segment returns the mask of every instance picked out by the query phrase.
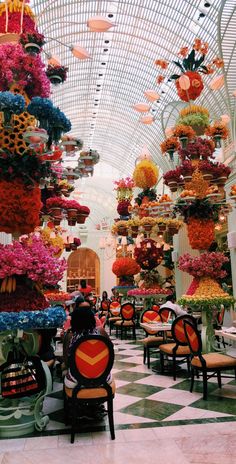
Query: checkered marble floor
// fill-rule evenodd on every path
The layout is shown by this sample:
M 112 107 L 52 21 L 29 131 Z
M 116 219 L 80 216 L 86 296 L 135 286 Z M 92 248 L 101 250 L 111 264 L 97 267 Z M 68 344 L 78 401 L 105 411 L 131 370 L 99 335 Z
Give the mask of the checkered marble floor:
M 182 425 L 197 423 L 236 421 L 236 382 L 231 378 L 222 378 L 222 389 L 218 388 L 217 382 L 215 378 L 208 380 L 208 401 L 202 401 L 202 383 L 201 379 L 195 381 L 193 394 L 188 391 L 190 382 L 187 376 L 186 366 L 182 365 L 177 374 L 177 380 L 174 381 L 171 372 L 162 375 L 155 372 L 151 369 L 159 366 L 159 359 L 158 352 L 151 360 L 151 366 L 150 370 L 143 363 L 143 347 L 139 341 L 113 339 L 115 350 L 115 363 L 112 371 L 116 384 L 116 393 L 114 401 L 114 419 L 116 429 L 147 428 Z M 44 412 L 49 415 L 50 421 L 43 435 L 60 434 L 67 431 L 63 421 L 62 383 L 55 379 L 53 392 L 44 400 Z M 101 421 L 84 421 L 81 425 L 81 431 L 101 431 L 108 430 L 107 416 Z

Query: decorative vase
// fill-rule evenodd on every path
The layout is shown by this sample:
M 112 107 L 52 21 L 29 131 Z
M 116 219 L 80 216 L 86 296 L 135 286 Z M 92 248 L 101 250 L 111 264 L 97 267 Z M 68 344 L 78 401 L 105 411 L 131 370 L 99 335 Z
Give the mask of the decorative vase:
M 71 226 L 75 226 L 77 221 L 77 218 L 68 218 L 68 225 Z
M 158 224 L 158 228 L 160 232 L 165 232 L 166 228 L 166 224 Z
M 175 151 L 173 148 L 172 150 L 168 150 L 168 153 L 171 161 L 173 161 L 174 155 L 174 151 Z
M 189 174 L 183 174 L 184 181 L 187 182 L 191 182 L 192 178 L 192 175 L 188 173 Z
M 25 51 L 31 55 L 39 54 L 40 52 L 41 47 L 36 43 L 28 43 L 24 45 L 24 47 Z
M 221 137 L 220 135 L 216 135 L 213 137 L 215 144 L 216 148 L 220 148 L 221 146 Z
M 168 185 L 171 191 L 172 192 L 176 192 L 178 187 L 178 186 L 177 182 L 173 180 L 174 181 L 169 181 Z
M 118 235 L 124 236 L 128 236 L 128 231 L 126 227 L 119 227 L 118 230 Z
M 50 208 L 50 213 L 53 217 L 54 218 L 58 218 L 60 217 L 61 219 L 61 208 L 56 206 Z
M 169 226 L 168 229 L 169 234 L 172 236 L 178 233 L 179 229 L 177 227 L 173 227 Z
M 211 172 L 207 171 L 203 171 L 202 173 L 204 180 L 211 181 L 213 177 L 213 174 Z
M 148 224 L 143 224 L 143 227 L 145 231 L 150 232 L 152 230 L 153 226 L 154 225 Z
M 227 177 L 226 176 L 222 176 L 216 179 L 216 184 L 220 186 L 224 186 L 227 180 Z

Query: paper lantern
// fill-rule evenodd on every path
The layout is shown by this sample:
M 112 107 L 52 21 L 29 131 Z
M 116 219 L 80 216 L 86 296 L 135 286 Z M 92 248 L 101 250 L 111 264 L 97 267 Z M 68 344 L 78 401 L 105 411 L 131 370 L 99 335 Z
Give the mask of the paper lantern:
M 221 114 L 221 119 L 222 123 L 226 125 L 227 124 L 230 122 L 230 118 L 227 114 L 223 114 L 222 116 Z
M 180 88 L 183 90 L 187 90 L 189 89 L 191 84 L 190 85 L 190 80 L 188 76 L 184 75 L 181 75 L 178 80 Z
M 147 147 L 145 146 L 144 146 L 138 158 L 137 159 L 138 161 L 145 160 L 143 159 L 151 160 L 151 155 Z
M 149 105 L 146 103 L 138 103 L 134 105 L 133 108 L 137 111 L 141 113 L 144 113 L 149 111 L 150 109 L 150 105 Z
M 140 118 L 140 122 L 141 122 L 146 125 L 149 125 L 153 123 L 154 121 L 154 116 L 150 115 L 145 115 L 147 116 L 144 116 Z
M 166 137 L 169 137 L 173 135 L 174 127 L 168 127 L 165 129 L 165 133 Z
M 77 58 L 82 60 L 89 59 L 90 57 L 90 55 L 87 51 L 87 50 L 82 47 L 78 45 L 74 46 L 71 46 L 70 49 L 73 55 Z
M 111 28 L 115 26 L 115 24 L 113 23 L 108 19 L 104 17 L 100 16 L 94 16 L 87 21 L 87 25 L 91 32 L 104 32 L 108 31 Z
M 154 102 L 160 99 L 160 95 L 154 90 L 153 90 L 149 89 L 151 90 L 146 90 L 144 93 L 145 97 L 149 100 L 147 101 Z
M 61 63 L 59 58 L 55 55 L 48 54 L 47 57 L 48 65 L 55 66 L 61 66 Z
M 212 90 L 218 90 L 222 88 L 224 84 L 224 75 L 219 75 L 221 76 L 216 76 L 216 77 L 212 79 L 209 85 L 209 86 L 211 89 Z

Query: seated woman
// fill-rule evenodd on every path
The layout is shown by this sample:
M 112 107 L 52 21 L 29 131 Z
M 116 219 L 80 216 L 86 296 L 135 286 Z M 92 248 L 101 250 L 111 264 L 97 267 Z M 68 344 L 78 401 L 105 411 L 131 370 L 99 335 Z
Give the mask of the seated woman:
M 83 302 L 78 305 L 75 309 L 71 315 L 71 331 L 67 335 L 64 340 L 63 349 L 64 365 L 67 370 L 65 377 L 65 385 L 69 388 L 73 388 L 77 385 L 77 381 L 73 377 L 70 372 L 69 363 L 69 357 L 73 344 L 77 342 L 78 339 L 84 336 L 97 334 L 109 338 L 106 332 L 103 327 L 96 327 L 96 319 L 92 311 L 88 302 Z M 109 375 L 109 382 L 111 376 Z

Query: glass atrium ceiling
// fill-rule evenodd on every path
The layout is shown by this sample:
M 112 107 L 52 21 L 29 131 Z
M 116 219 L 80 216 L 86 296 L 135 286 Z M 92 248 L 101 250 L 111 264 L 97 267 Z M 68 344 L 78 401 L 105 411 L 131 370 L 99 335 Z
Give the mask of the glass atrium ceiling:
M 205 77 L 205 90 L 198 101 L 209 109 L 213 117 L 229 112 L 229 96 L 236 87 L 235 79 L 236 73 L 235 45 L 236 15 L 236 0 L 177 0 L 120 0 L 114 1 L 35 0 L 31 3 L 38 18 L 38 26 L 47 38 L 45 51 L 59 57 L 62 64 L 70 67 L 66 83 L 53 89 L 53 100 L 66 114 L 71 120 L 73 126 L 72 134 L 83 138 L 85 147 L 97 149 L 103 161 L 119 171 L 120 176 L 130 174 L 133 170 L 135 158 L 140 154 L 143 144 L 147 146 L 155 161 L 163 171 L 170 169 L 169 161 L 161 155 L 159 146 L 164 137 L 162 128 L 173 125 L 176 117 L 178 105 L 184 105 L 178 100 L 173 82 L 164 82 L 161 86 L 157 86 L 156 81 L 158 70 L 154 64 L 155 59 L 174 60 L 181 46 L 191 46 L 196 36 L 209 43 L 209 62 L 213 57 L 222 55 L 226 62 L 225 68 L 228 73 L 228 87 L 214 93 L 207 87 L 213 76 Z M 141 115 L 132 108 L 134 104 L 145 101 L 144 92 L 148 89 L 155 89 L 161 96 L 160 102 L 151 104 L 151 114 L 155 116 L 153 125 L 145 125 L 139 121 Z M 87 26 L 87 20 L 95 15 L 104 16 L 116 24 L 106 33 L 90 32 Z M 67 47 L 59 43 L 80 45 L 90 53 L 91 59 L 82 61 L 75 58 Z M 218 42 L 222 36 L 222 45 Z M 171 67 L 170 72 L 175 69 Z

